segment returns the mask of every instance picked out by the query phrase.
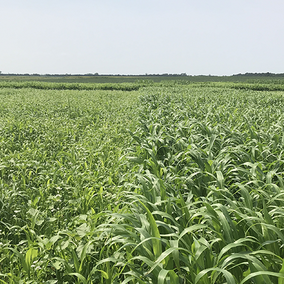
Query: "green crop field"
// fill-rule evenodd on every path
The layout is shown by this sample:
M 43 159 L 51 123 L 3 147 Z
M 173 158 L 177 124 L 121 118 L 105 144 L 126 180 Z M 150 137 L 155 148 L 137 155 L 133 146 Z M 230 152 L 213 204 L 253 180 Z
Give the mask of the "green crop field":
M 262 284 L 284 284 L 284 85 L 282 81 L 268 82 L 220 82 L 198 83 L 178 81 L 153 82 L 142 80 L 136 82 L 112 83 L 9 81 L 0 81 L 0 283 L 87 283 L 160 284 L 164 283 L 237 284 L 249 283 Z

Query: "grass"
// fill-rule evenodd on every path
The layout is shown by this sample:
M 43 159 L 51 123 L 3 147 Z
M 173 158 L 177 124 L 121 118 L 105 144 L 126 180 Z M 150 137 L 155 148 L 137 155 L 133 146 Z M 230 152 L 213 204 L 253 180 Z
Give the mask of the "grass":
M 1 87 L 0 92 L 0 156 L 0 219 L 1 225 L 0 246 L 0 280 L 4 283 L 223 283 L 284 283 L 284 210 L 283 156 L 284 138 L 283 124 L 284 92 L 273 90 L 273 83 L 258 91 L 253 88 L 237 88 L 231 83 L 185 85 L 176 82 L 172 83 L 143 85 L 134 91 L 111 90 L 67 90 Z
M 131 126 L 136 111 L 134 106 L 136 94 L 119 91 L 50 91 L 42 91 L 31 89 L 1 89 L 1 168 L 0 179 L 1 194 L 0 201 L 1 223 L 1 273 L 5 274 L 4 280 L 14 282 L 34 277 L 41 283 L 61 274 L 53 270 L 52 261 L 66 253 L 72 258 L 73 250 L 83 248 L 90 223 L 94 227 L 99 220 L 102 211 L 115 207 L 112 201 L 117 193 L 117 184 L 122 183 L 124 178 L 122 158 L 126 149 L 131 141 L 124 129 Z M 37 264 L 32 269 L 32 262 L 36 259 Z M 61 249 L 64 243 L 65 249 Z
M 62 75 L 42 75 L 36 74 L 30 75 L 4 74 L 0 74 L 0 82 L 7 81 L 15 81 L 22 82 L 31 81 L 56 83 L 86 83 L 90 84 L 105 83 L 109 83 L 113 84 L 120 83 L 134 83 L 138 81 L 164 82 L 168 81 L 193 82 L 232 82 L 255 83 L 269 84 L 273 83 L 279 84 L 283 84 L 284 74 L 275 74 L 267 73 L 265 74 L 241 74 L 229 76 L 200 75 L 189 75 L 179 74 L 146 75 L 89 75 L 72 75 L 68 74 Z
M 283 136 L 278 136 L 282 131 L 283 118 L 282 114 L 283 100 L 283 93 L 265 94 L 261 93 L 226 90 L 221 95 L 219 89 L 213 89 L 189 91 L 181 94 L 182 90 L 158 95 L 159 89 L 142 98 L 143 107 L 141 113 L 141 128 L 133 134 L 137 144 L 133 155 L 139 165 L 137 186 L 144 201 L 155 214 L 156 224 L 164 235 L 160 238 L 163 243 L 163 257 L 158 258 L 148 253 L 146 257 L 154 263 L 146 263 L 153 274 L 153 283 L 166 283 L 168 272 L 176 273 L 181 281 L 188 283 L 241 283 L 252 276 L 254 272 L 260 274 L 254 279 L 255 283 L 276 283 L 282 277 L 283 250 L 282 215 L 272 213 L 282 211 L 281 197 L 283 193 Z M 144 209 L 134 206 L 143 215 Z M 149 237 L 156 238 L 149 229 Z
M 33 80 L 24 81 L 18 80 L 5 80 L 0 81 L 0 88 L 22 89 L 24 88 L 28 89 L 51 90 L 87 90 L 85 91 L 98 90 L 135 91 L 148 87 L 166 87 L 166 88 L 175 86 L 177 87 L 186 86 L 186 88 L 204 88 L 211 87 L 223 89 L 228 88 L 240 90 L 271 91 L 284 91 L 284 85 L 282 80 L 263 80 L 257 81 L 237 82 L 208 81 L 203 82 L 186 80 L 162 80 L 159 82 L 155 82 L 152 80 L 137 80 L 133 82 L 107 83 L 76 83 L 74 82 L 62 83 L 54 81 L 49 82 L 31 81 Z

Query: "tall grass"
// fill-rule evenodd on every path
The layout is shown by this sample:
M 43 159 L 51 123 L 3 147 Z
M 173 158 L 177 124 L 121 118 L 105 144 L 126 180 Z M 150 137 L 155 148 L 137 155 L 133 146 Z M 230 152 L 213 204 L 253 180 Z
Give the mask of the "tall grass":
M 124 161 L 125 149 L 130 145 L 130 138 L 125 129 L 131 126 L 136 115 L 136 94 L 122 91 L 64 91 L 25 89 L 1 89 L 0 94 L 1 105 L 0 136 L 0 260 L 1 280 L 8 283 L 27 283 L 32 280 L 41 283 L 72 283 L 77 276 L 71 273 L 78 273 L 86 278 L 99 258 L 96 251 L 103 246 L 103 240 L 94 235 L 94 228 L 104 220 L 103 211 L 116 208 L 118 185 L 123 183 L 125 171 Z M 95 254 L 89 255 L 92 250 Z
M 284 101 L 282 92 L 251 91 L 207 86 L 193 88 L 175 84 L 171 86 L 148 86 L 138 92 L 104 91 L 67 91 L 24 89 L 1 89 L 0 155 L 0 220 L 1 224 L 0 247 L 0 280 L 4 283 L 234 283 L 284 283 L 283 246 L 284 238 L 283 191 Z
M 222 80 L 210 81 L 181 80 L 176 79 L 167 80 L 163 80 L 159 82 L 155 82 L 149 78 L 144 80 L 136 80 L 133 82 L 126 82 L 122 81 L 117 83 L 84 83 L 83 79 L 75 83 L 71 82 L 56 82 L 27 81 L 15 80 L 17 79 L 0 81 L 0 88 L 23 89 L 55 90 L 109 90 L 132 91 L 136 91 L 148 87 L 178 87 L 180 91 L 183 85 L 185 89 L 192 88 L 199 88 L 201 87 L 206 88 L 211 87 L 223 89 L 226 88 L 230 89 L 264 91 L 284 91 L 284 85 L 282 81 L 260 80 L 244 82 L 222 82 Z
M 140 120 L 137 130 L 131 133 L 134 141 L 129 158 L 134 164 L 132 171 L 135 180 L 126 199 L 127 213 L 110 215 L 117 220 L 115 224 L 104 224 L 98 227 L 110 234 L 109 246 L 116 257 L 99 262 L 98 266 L 105 271 L 107 262 L 112 260 L 113 266 L 110 283 L 264 283 L 280 283 L 284 282 L 283 265 L 283 171 L 284 167 L 283 152 L 283 93 L 264 94 L 255 92 L 231 91 L 226 90 L 222 93 L 217 89 L 190 90 L 181 94 L 179 90 L 151 89 L 148 94 L 141 97 Z
M 141 87 L 145 86 L 146 82 L 132 83 L 71 83 L 49 82 L 27 81 L 2 81 L 0 84 L 0 88 L 10 88 L 15 89 L 30 88 L 44 90 L 110 90 L 131 91 L 137 90 Z

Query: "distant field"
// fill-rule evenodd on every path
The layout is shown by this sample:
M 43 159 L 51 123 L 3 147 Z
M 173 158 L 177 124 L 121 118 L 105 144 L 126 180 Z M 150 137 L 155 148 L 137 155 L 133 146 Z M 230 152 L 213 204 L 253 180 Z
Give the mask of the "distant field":
M 188 82 L 179 79 L 154 82 L 133 78 L 110 78 L 108 83 L 84 77 L 39 78 L 42 82 L 33 77 L 8 80 L 0 75 L 0 283 L 104 283 L 108 284 L 131 283 L 160 284 L 164 283 L 229 284 L 257 283 L 284 284 L 284 85 L 282 80 L 268 79 L 236 82 Z
M 135 76 L 105 76 L 101 75 L 97 76 L 79 76 L 75 75 L 50 76 L 10 76 L 0 75 L 0 81 L 33 81 L 48 82 L 71 83 L 116 83 L 135 82 L 143 80 L 151 81 L 155 82 L 168 81 L 177 81 L 200 82 L 230 82 L 263 83 L 284 83 L 284 75 L 275 75 L 271 76 L 259 75 L 253 75 L 247 76 L 243 75 L 227 76 L 184 76 L 180 75 L 176 76 L 165 76 L 161 75 L 153 76 L 155 75 L 149 76 L 145 75 Z

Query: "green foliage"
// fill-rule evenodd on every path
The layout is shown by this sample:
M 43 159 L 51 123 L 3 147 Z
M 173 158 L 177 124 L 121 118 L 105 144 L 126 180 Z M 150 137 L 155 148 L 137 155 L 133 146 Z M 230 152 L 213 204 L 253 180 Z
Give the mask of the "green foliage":
M 91 82 L 87 83 L 82 79 L 71 79 L 66 82 L 62 82 L 57 80 L 49 81 L 45 80 L 43 81 L 33 81 L 31 80 L 25 81 L 17 79 L 17 77 L 12 80 L 0 80 L 0 88 L 9 88 L 16 89 L 29 88 L 43 90 L 110 90 L 133 91 L 152 86 L 161 87 L 180 87 L 185 85 L 186 89 L 191 88 L 209 87 L 222 88 L 230 88 L 240 90 L 273 91 L 284 91 L 284 80 L 263 80 L 241 81 L 229 81 L 217 79 L 215 80 L 192 80 L 192 78 L 187 80 L 173 77 L 170 81 L 167 77 L 167 75 L 165 80 L 152 81 L 151 77 L 143 80 L 138 77 L 134 80 L 130 81 L 128 80 L 124 81 L 123 79 L 109 83 L 105 83 L 104 80 L 95 83 Z
M 16 284 L 21 280 L 36 280 L 40 283 L 56 279 L 60 282 L 81 281 L 80 274 L 87 279 L 99 257 L 99 251 L 103 246 L 104 240 L 93 231 L 102 220 L 106 220 L 104 211 L 112 210 L 120 207 L 118 194 L 125 178 L 126 170 L 124 155 L 132 140 L 124 129 L 133 127 L 133 121 L 136 115 L 136 93 L 117 91 L 65 91 L 25 89 L 1 89 L 0 94 L 0 162 L 0 253 L 2 280 Z
M 130 91 L 137 90 L 146 84 L 142 82 L 138 83 L 98 83 L 94 84 L 86 83 L 69 83 L 49 82 L 27 81 L 2 81 L 0 84 L 0 88 L 9 88 L 16 89 L 29 88 L 45 90 L 113 90 Z
M 108 227 L 113 244 L 122 245 L 112 253 L 121 255 L 116 264 L 123 262 L 123 271 L 119 266 L 112 279 L 119 283 L 131 273 L 133 281 L 147 283 L 170 283 L 176 281 L 180 283 L 244 283 L 250 281 L 257 283 L 280 283 L 284 276 L 282 268 L 283 260 L 283 209 L 283 178 L 284 162 L 282 154 L 283 150 L 283 94 L 240 91 L 225 89 L 221 93 L 219 88 L 157 88 L 147 89 L 147 95 L 140 96 L 140 119 L 136 132 L 130 132 L 133 139 L 133 144 L 129 152 L 129 160 L 133 162 L 133 180 L 132 189 L 125 199 L 130 211 L 124 214 L 112 214 L 117 223 Z M 131 247 L 130 255 L 126 257 L 122 252 Z
M 138 85 L 141 90 L 132 92 L 96 90 L 66 90 L 27 88 L 4 88 L 0 89 L 0 256 L 0 282 L 8 283 L 205 283 L 282 283 L 284 278 L 283 268 L 284 258 L 283 242 L 284 214 L 283 152 L 284 142 L 284 105 L 283 92 L 253 91 L 259 87 L 241 88 L 226 84 L 186 84 L 172 83 Z M 268 91 L 274 86 L 268 85 Z

